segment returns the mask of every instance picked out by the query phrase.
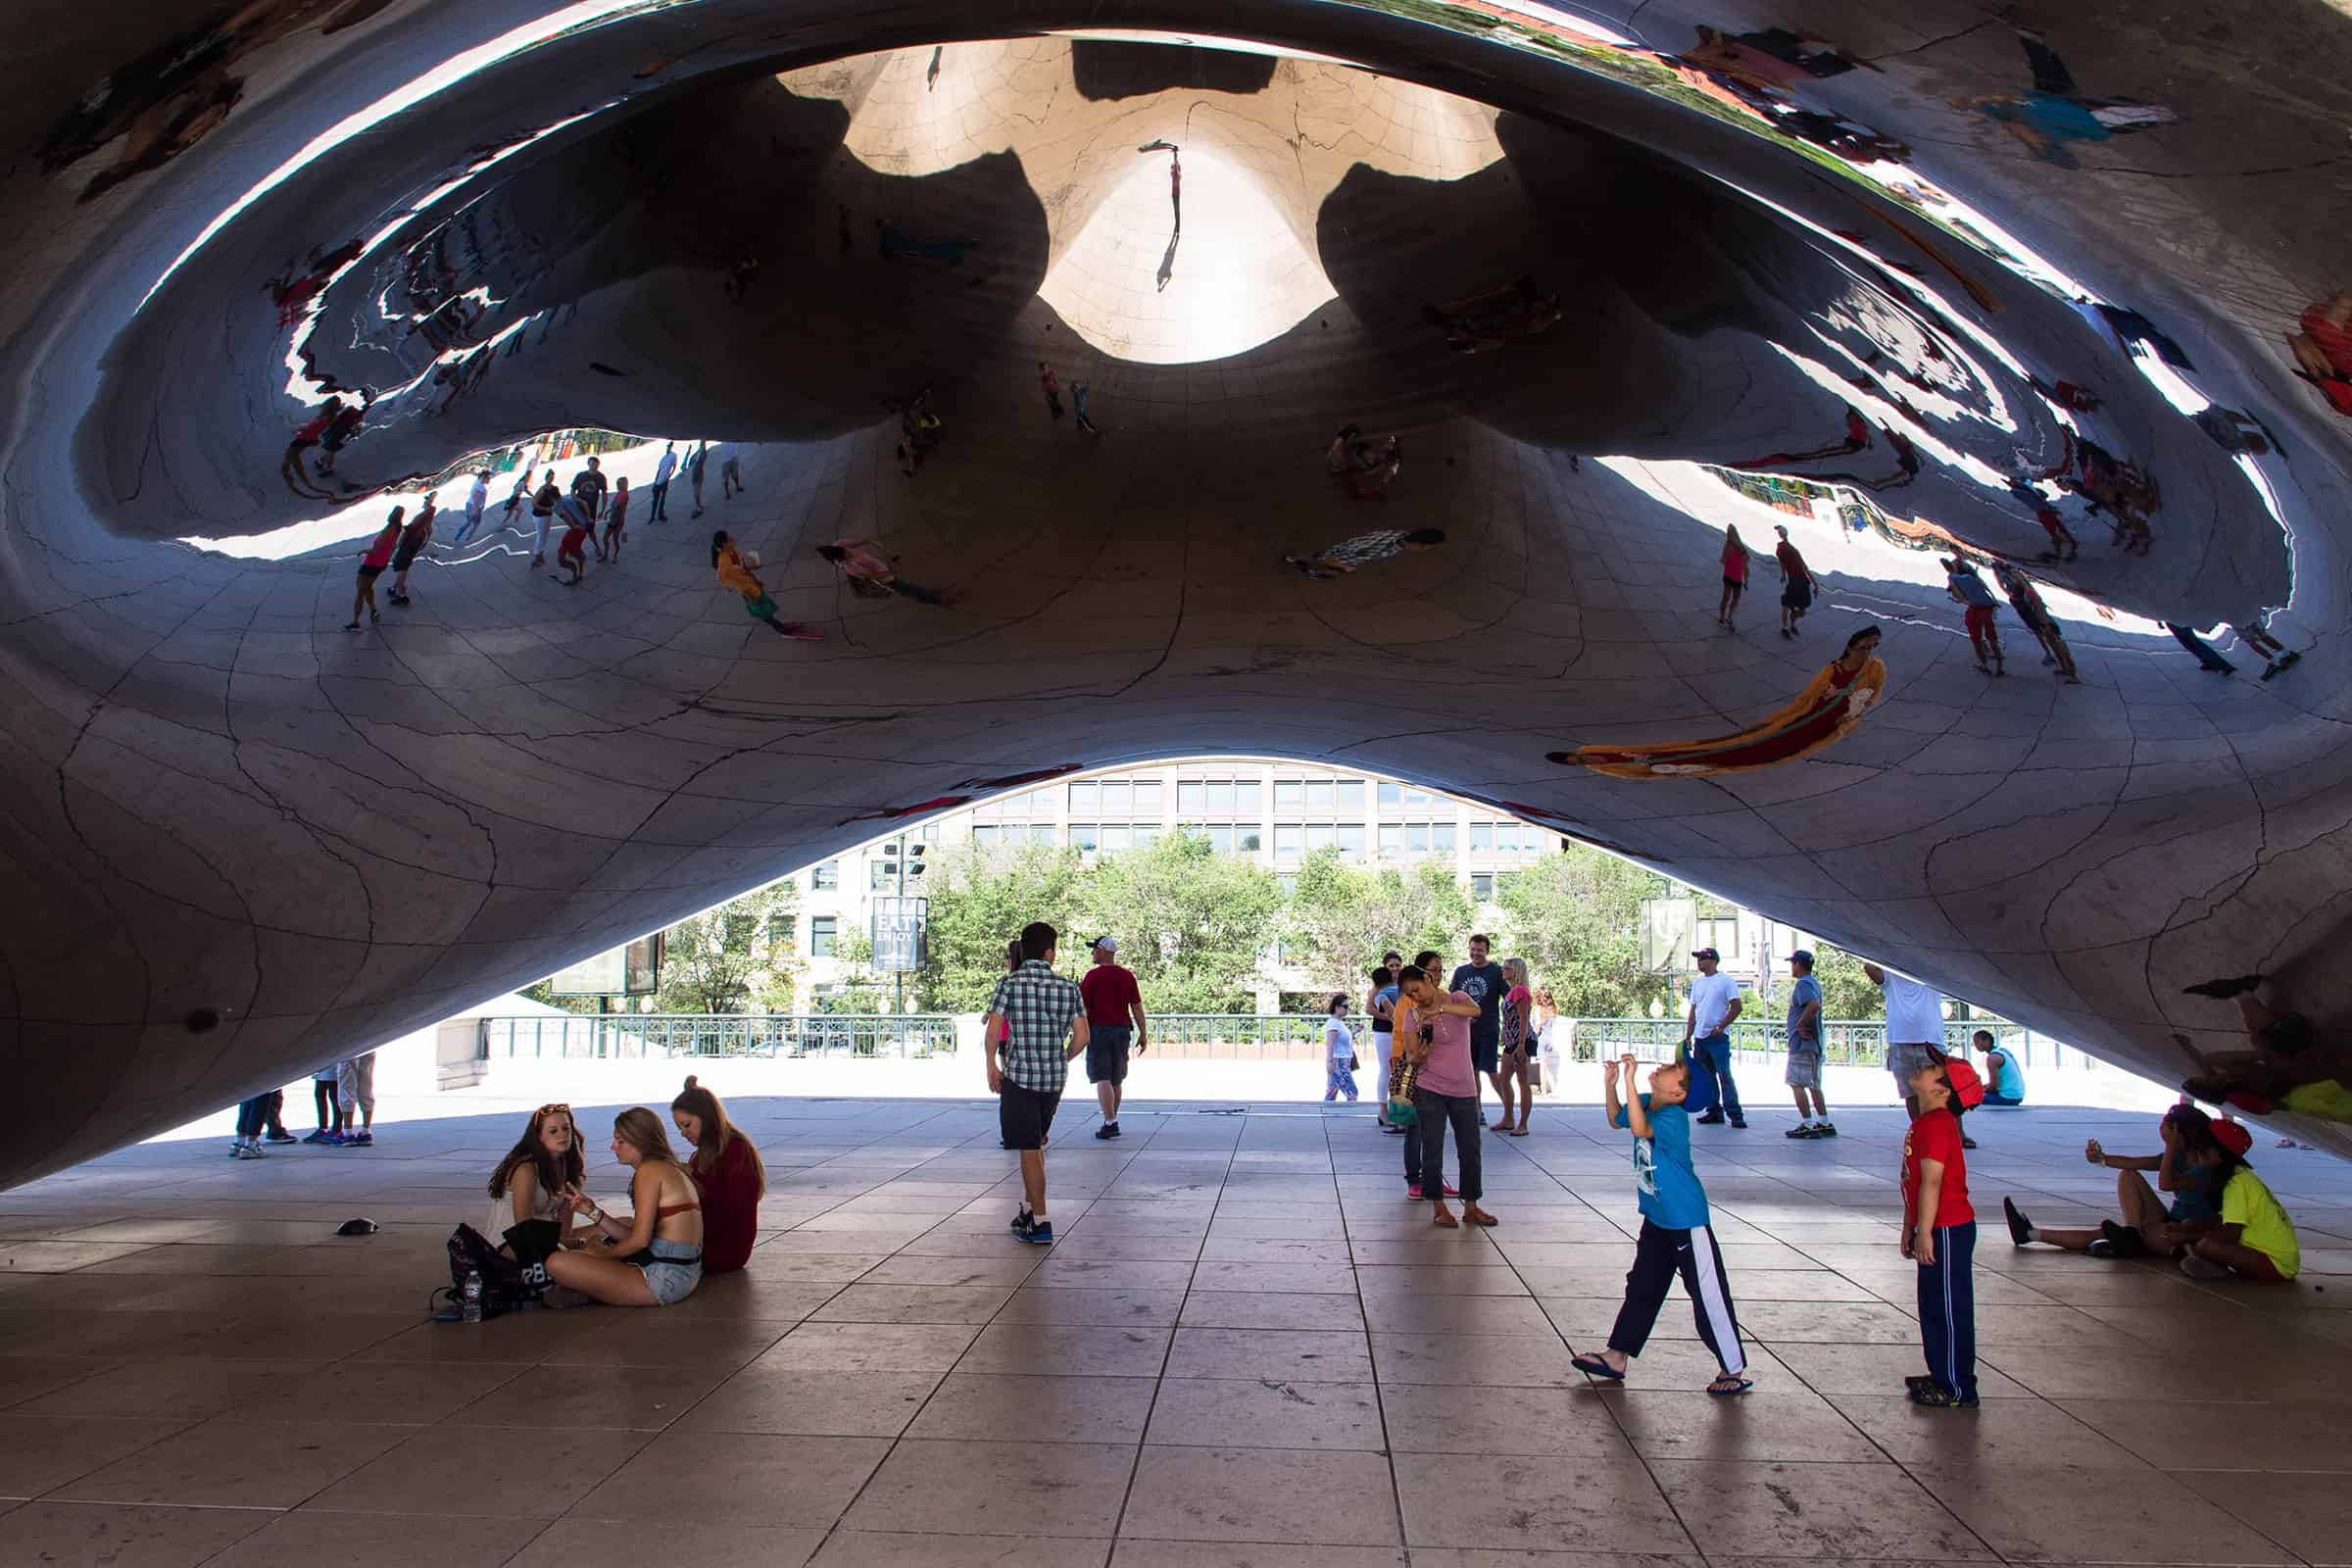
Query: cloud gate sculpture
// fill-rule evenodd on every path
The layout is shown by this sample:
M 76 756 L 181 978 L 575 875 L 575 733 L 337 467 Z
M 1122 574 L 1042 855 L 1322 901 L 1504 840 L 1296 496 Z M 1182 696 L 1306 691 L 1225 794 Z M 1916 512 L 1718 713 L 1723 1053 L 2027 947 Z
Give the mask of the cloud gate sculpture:
M 2199 37 L 2168 37 L 2122 0 L 2061 8 L 1681 0 L 1158 0 L 873 6 L 851 0 L 179 0 L 45 11 L 8 64 L 7 385 L 0 420 L 0 659 L 5 661 L 0 1023 L 31 1130 L 0 1161 L 0 1184 L 53 1169 L 538 976 L 871 834 L 874 822 L 1047 770 L 1232 749 L 1353 764 L 1473 795 L 1792 920 L 2120 1063 L 2178 1079 L 2201 1051 L 2231 1089 L 2347 1150 L 2335 1057 L 2352 805 L 2339 651 L 2352 306 L 2334 252 L 2351 20 L 2318 3 L 2221 7 Z M 576 426 L 712 441 L 699 517 L 681 471 L 662 522 L 637 499 L 624 555 L 556 578 L 574 476 L 498 475 L 487 520 L 387 563 L 428 488 L 456 524 L 482 455 Z M 2230 1005 L 2183 987 L 2248 973 L 2310 1026 L 2248 1042 Z M 407 577 L 403 601 L 348 608 L 362 555 Z

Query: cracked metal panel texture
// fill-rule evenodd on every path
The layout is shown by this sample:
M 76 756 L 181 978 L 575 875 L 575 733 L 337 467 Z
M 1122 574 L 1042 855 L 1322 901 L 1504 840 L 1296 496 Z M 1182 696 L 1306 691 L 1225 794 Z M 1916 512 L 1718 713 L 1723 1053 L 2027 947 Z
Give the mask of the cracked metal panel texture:
M 0 1181 L 52 1169 L 476 1002 L 949 801 L 1038 770 L 1235 749 L 1366 767 L 1477 796 L 1789 919 L 2116 1061 L 2177 1078 L 2187 1050 L 2245 1049 L 2234 1008 L 2181 987 L 2244 972 L 2339 1039 L 2347 812 L 2339 549 L 2352 323 L 2339 251 L 2352 21 L 2318 0 L 2208 6 L 2188 33 L 2142 6 L 1729 1 L 858 4 L 853 0 L 95 2 L 22 16 L 0 110 L 9 145 L 1 549 L 0 1027 L 29 1117 Z M 467 455 L 584 425 L 739 443 L 747 494 L 632 513 L 626 556 L 567 587 L 534 564 L 529 508 L 456 544 Z M 402 605 L 346 632 L 359 552 L 431 479 L 445 513 Z M 2334 1057 L 2260 1042 L 2255 1100 L 2326 1136 Z M 1780 526 L 1810 588 L 1788 636 Z M 879 540 L 888 563 L 814 554 L 840 538 Z

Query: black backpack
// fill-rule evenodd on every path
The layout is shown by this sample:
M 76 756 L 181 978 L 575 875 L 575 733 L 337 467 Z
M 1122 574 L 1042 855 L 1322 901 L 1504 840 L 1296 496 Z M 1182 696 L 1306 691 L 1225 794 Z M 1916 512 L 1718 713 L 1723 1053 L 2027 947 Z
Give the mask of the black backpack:
M 452 1276 L 446 1302 L 440 1300 L 445 1292 L 435 1291 L 435 1316 L 444 1321 L 477 1322 L 502 1315 L 528 1302 L 537 1293 L 532 1290 L 523 1265 L 504 1255 L 470 1225 L 459 1224 L 446 1245 Z M 533 1264 L 544 1290 L 544 1264 Z

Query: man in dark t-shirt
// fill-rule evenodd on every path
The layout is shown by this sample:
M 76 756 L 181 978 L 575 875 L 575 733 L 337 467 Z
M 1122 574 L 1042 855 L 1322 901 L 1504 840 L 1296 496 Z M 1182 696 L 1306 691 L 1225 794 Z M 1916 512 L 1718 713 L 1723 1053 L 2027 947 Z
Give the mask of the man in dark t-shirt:
M 556 471 L 550 467 L 538 491 L 533 492 L 532 511 L 536 531 L 532 566 L 544 564 L 547 540 L 558 503 L 563 499 L 563 493 L 556 481 Z
M 1147 1048 L 1147 1019 L 1135 975 L 1116 961 L 1117 940 L 1107 935 L 1096 940 L 1091 952 L 1092 965 L 1080 983 L 1089 1028 L 1087 1066 L 1089 1080 L 1095 1085 L 1103 1119 L 1095 1136 L 1100 1140 L 1122 1137 L 1118 1122 L 1130 1046 L 1139 1054 Z
M 1508 988 L 1500 965 L 1490 960 L 1490 939 L 1482 934 L 1469 939 L 1470 961 L 1454 969 L 1448 990 L 1466 995 L 1479 1004 L 1480 1012 L 1471 1025 L 1471 1047 L 1474 1068 L 1486 1077 L 1507 1109 L 1511 1102 L 1499 1075 L 1499 1006 Z

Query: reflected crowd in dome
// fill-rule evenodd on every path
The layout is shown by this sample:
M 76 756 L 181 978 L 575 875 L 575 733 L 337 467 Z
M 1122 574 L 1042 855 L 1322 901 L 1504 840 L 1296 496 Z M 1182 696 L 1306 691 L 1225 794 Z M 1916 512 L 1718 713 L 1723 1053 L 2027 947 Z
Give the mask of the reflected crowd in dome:
M 2206 49 L 2105 2 L 2080 17 L 1980 8 L 1287 0 L 1239 12 L 1176 1 L 1023 8 L 1016 36 L 920 6 L 890 25 L 822 2 L 253 0 L 65 19 L 11 70 L 16 162 L 0 639 L 10 666 L 5 1026 L 42 1115 L 0 1180 L 34 1177 L 521 983 L 899 823 L 1080 767 L 1225 750 L 1345 762 L 1457 791 L 1811 928 L 2097 1054 L 2352 1152 L 2336 965 L 2352 807 L 2338 710 L 2352 306 L 2332 244 L 2345 190 L 2327 167 L 2352 24 L 2278 14 Z M 2294 91 L 2231 74 L 2239 50 L 2263 52 Z

